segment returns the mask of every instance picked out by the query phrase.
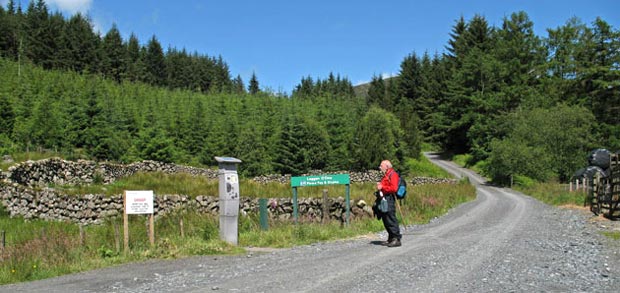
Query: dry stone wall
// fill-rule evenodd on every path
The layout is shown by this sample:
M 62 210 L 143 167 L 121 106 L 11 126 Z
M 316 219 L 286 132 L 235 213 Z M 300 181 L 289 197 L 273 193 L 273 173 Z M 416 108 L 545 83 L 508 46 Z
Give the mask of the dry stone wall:
M 203 176 L 209 178 L 218 178 L 217 170 L 205 169 L 179 165 L 147 160 L 126 165 L 107 163 L 98 163 L 91 161 L 80 160 L 76 162 L 63 160 L 59 158 L 52 158 L 36 161 L 29 161 L 10 167 L 5 177 L 12 182 L 31 187 L 36 186 L 45 186 L 51 184 L 68 185 L 89 184 L 99 181 L 99 183 L 109 184 L 120 178 L 129 176 L 139 172 L 161 172 L 170 174 L 183 172 L 198 176 Z
M 68 196 L 46 186 L 53 184 L 89 184 L 95 182 L 109 184 L 120 178 L 141 172 L 187 173 L 212 179 L 218 179 L 218 171 L 152 161 L 144 161 L 126 165 L 80 161 L 74 162 L 53 158 L 37 161 L 29 161 L 10 167 L 8 172 L 0 174 L 0 201 L 11 216 L 19 216 L 29 219 L 39 219 L 65 221 L 87 224 L 101 223 L 105 218 L 120 216 L 123 212 L 123 202 L 122 195 L 107 196 L 99 194 L 90 194 L 79 196 Z M 194 198 L 186 195 L 155 195 L 154 212 L 156 217 L 182 209 L 195 209 L 200 212 L 217 215 L 219 211 L 218 197 L 213 195 L 201 195 Z M 323 219 L 323 199 L 298 199 L 299 219 L 312 221 Z M 285 220 L 293 217 L 293 204 L 291 198 L 269 198 L 268 203 L 268 213 L 271 218 Z M 345 198 L 328 198 L 329 218 L 344 221 L 346 214 Z M 372 216 L 371 208 L 363 200 L 350 202 L 352 218 Z M 349 173 L 352 182 L 375 182 L 381 179 L 381 174 L 375 170 L 364 173 Z M 259 212 L 258 199 L 240 197 L 240 211 L 242 215 Z M 257 177 L 252 180 L 263 183 L 272 182 L 290 183 L 290 176 L 272 175 Z M 411 184 L 444 183 L 442 179 L 416 179 Z M 317 170 L 307 175 L 324 174 Z
M 79 196 L 70 196 L 57 193 L 54 189 L 46 188 L 37 191 L 23 186 L 3 184 L 0 188 L 0 199 L 8 212 L 12 217 L 19 216 L 29 219 L 39 219 L 61 221 L 68 221 L 86 225 L 100 223 L 109 217 L 121 216 L 123 212 L 123 202 L 122 195 L 109 196 L 90 194 Z M 156 195 L 154 199 L 154 213 L 156 217 L 182 209 L 195 209 L 203 213 L 215 215 L 219 213 L 218 197 L 201 195 L 194 198 L 184 195 Z M 293 206 L 291 198 L 273 198 L 268 201 L 267 210 L 271 218 L 284 220 L 292 218 Z M 299 214 L 301 219 L 315 220 L 323 218 L 322 200 L 316 199 L 299 199 Z M 329 218 L 344 221 L 345 201 L 342 197 L 337 199 L 330 199 L 329 206 Z M 245 215 L 252 213 L 258 213 L 259 209 L 258 199 L 241 197 L 240 202 L 240 214 Z M 352 218 L 372 216 L 372 210 L 362 200 L 354 204 L 352 201 Z

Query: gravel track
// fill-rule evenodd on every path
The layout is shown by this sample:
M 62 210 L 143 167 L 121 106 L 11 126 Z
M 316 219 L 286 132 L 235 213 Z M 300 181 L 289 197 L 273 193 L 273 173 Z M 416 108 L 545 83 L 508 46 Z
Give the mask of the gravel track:
M 477 188 L 477 199 L 462 205 L 428 224 L 403 227 L 403 247 L 389 248 L 378 244 L 387 237 L 385 233 L 361 238 L 314 244 L 287 249 L 251 250 L 245 256 L 219 256 L 197 257 L 175 260 L 156 260 L 125 265 L 43 280 L 0 287 L 1 292 L 218 292 L 490 292 L 620 292 L 620 243 L 601 236 L 600 229 L 618 229 L 618 222 L 593 222 L 593 215 L 586 211 L 551 207 L 512 190 L 487 185 L 477 174 L 429 154 L 432 161 L 458 177 L 467 176 Z

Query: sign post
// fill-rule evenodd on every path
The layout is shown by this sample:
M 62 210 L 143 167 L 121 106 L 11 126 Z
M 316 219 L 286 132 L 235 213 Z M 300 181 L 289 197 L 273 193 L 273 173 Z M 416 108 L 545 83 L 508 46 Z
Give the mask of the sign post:
M 346 220 L 346 224 L 349 225 L 350 211 L 350 178 L 349 174 L 328 174 L 324 175 L 306 176 L 291 177 L 291 185 L 293 189 L 293 212 L 296 224 L 298 220 L 298 210 L 297 191 L 297 187 L 315 186 L 332 185 L 338 184 L 342 185 L 346 185 L 345 196 Z
M 125 252 L 129 252 L 129 227 L 128 214 L 145 214 L 149 215 L 149 239 L 151 246 L 154 246 L 154 215 L 153 208 L 154 196 L 152 190 L 146 191 L 129 191 L 125 190 L 123 195 L 124 207 L 124 215 L 123 219 L 124 225 L 124 248 Z

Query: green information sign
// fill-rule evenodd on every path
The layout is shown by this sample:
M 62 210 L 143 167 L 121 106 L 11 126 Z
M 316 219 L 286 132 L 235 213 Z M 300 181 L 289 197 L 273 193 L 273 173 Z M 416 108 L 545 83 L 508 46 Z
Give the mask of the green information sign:
M 325 174 L 327 175 L 304 176 L 295 177 L 291 177 L 291 184 L 293 192 L 293 215 L 297 224 L 298 220 L 298 213 L 297 190 L 298 187 L 320 186 L 325 185 L 334 185 L 338 184 L 342 185 L 346 185 L 345 192 L 345 197 L 346 221 L 347 225 L 349 224 L 350 212 L 350 178 L 349 174 Z
M 305 176 L 295 177 L 291 177 L 291 186 L 295 187 L 320 186 L 325 185 L 346 184 L 350 184 L 350 179 L 349 174 L 331 174 L 327 175 Z

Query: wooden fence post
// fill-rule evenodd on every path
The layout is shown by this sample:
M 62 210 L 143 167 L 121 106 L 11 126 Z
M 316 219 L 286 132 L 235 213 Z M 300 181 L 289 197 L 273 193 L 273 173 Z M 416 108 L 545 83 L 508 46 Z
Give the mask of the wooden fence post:
M 323 202 L 322 211 L 323 209 L 322 215 L 323 213 L 322 222 L 325 223 L 326 223 L 330 221 L 329 203 L 328 200 L 328 191 L 327 189 L 323 189 Z
M 84 246 L 85 244 L 85 233 L 83 225 L 79 225 L 79 233 L 80 241 L 79 239 L 80 246 Z
M 119 225 L 115 222 L 113 223 L 114 227 L 115 243 L 116 253 L 120 252 L 120 230 Z
M 181 238 L 184 238 L 184 227 L 183 218 L 181 217 L 179 218 L 180 234 Z

